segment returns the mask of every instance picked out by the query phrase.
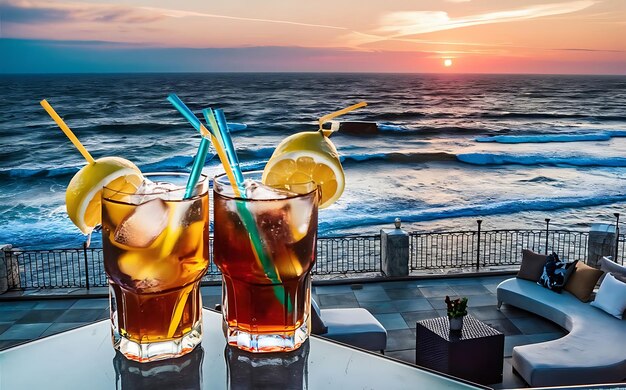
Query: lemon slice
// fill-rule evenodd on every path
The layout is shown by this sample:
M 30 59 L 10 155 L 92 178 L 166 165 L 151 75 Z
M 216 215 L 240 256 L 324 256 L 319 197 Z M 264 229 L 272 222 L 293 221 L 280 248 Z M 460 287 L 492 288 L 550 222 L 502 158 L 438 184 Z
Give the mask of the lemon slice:
M 66 207 L 69 218 L 85 235 L 91 233 L 95 226 L 101 223 L 101 193 L 104 186 L 125 193 L 133 193 L 142 183 L 143 177 L 139 169 L 130 161 L 117 157 L 105 157 L 95 161 L 95 163 L 86 165 L 74 175 L 66 190 Z
M 301 132 L 285 138 L 277 147 L 264 169 L 262 179 L 263 183 L 269 186 L 275 186 L 293 185 L 313 181 L 321 188 L 320 208 L 326 208 L 335 202 L 342 195 L 345 185 L 345 177 L 336 148 L 328 138 L 319 131 L 314 132 Z

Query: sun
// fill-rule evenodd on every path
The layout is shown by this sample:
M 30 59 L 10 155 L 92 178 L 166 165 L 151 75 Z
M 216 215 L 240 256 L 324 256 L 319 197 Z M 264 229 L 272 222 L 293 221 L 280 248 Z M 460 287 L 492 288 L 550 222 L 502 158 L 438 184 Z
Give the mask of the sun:
M 451 67 L 453 63 L 452 59 L 451 59 L 447 58 L 449 59 L 444 59 L 443 64 L 446 67 Z

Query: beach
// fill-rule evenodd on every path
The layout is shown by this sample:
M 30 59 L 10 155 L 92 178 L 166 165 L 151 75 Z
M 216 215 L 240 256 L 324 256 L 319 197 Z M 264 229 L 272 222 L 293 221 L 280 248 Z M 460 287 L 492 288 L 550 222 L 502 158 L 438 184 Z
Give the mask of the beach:
M 374 234 L 400 217 L 406 230 L 433 231 L 474 230 L 478 219 L 483 219 L 482 229 L 544 228 L 545 218 L 551 218 L 551 227 L 584 231 L 594 222 L 612 223 L 614 212 L 623 212 L 626 191 L 620 183 L 626 175 L 626 76 L 466 75 L 256 73 L 252 74 L 132 74 L 0 76 L 2 121 L 0 131 L 3 147 L 0 153 L 0 243 L 25 248 L 79 248 L 86 239 L 68 219 L 64 209 L 66 184 L 85 162 L 39 105 L 40 99 L 48 99 L 94 157 L 121 156 L 135 162 L 144 171 L 190 170 L 200 137 L 165 99 L 169 93 L 177 93 L 198 115 L 203 107 L 223 108 L 244 170 L 262 169 L 280 140 L 293 133 L 317 129 L 317 117 L 362 100 L 369 105 L 344 117 L 340 120 L 376 122 L 376 132 L 338 132 L 331 137 L 340 152 L 346 175 L 346 189 L 340 201 L 319 213 L 320 235 Z M 222 171 L 212 149 L 203 172 L 211 176 Z M 101 246 L 97 233 L 91 246 Z

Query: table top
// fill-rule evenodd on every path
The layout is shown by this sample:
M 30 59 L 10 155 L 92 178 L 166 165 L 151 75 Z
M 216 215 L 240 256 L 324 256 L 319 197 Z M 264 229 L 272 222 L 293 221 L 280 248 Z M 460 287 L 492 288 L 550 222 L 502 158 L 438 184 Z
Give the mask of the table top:
M 502 335 L 499 331 L 482 322 L 470 315 L 466 315 L 463 320 L 463 326 L 461 332 L 450 332 L 449 319 L 446 317 L 441 317 L 419 321 L 417 323 L 418 327 L 421 326 L 436 334 L 443 339 L 447 341 L 460 341 L 486 337 Z
M 142 364 L 127 360 L 113 349 L 110 337 L 110 321 L 106 320 L 20 345 L 0 352 L 0 389 L 7 389 L 134 389 L 147 388 L 154 389 L 195 388 L 216 389 L 323 389 L 332 388 L 355 389 L 413 389 L 417 388 L 476 389 L 481 387 L 459 381 L 418 367 L 314 336 L 298 350 L 292 353 L 252 354 L 227 346 L 222 330 L 222 317 L 219 312 L 203 309 L 203 345 L 182 358 Z

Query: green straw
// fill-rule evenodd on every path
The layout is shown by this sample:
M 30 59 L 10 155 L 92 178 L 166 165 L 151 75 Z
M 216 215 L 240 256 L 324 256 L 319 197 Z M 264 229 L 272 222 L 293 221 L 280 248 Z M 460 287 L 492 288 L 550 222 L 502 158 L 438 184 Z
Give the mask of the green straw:
M 244 227 L 247 231 L 255 256 L 261 265 L 268 279 L 274 284 L 274 293 L 281 304 L 285 298 L 285 290 L 277 270 L 267 253 L 260 239 L 261 235 L 253 215 L 248 209 L 245 201 L 235 200 L 236 206 Z M 226 125 L 226 120 L 222 110 L 215 110 L 216 116 L 210 108 L 203 110 L 203 114 L 212 134 L 216 139 L 218 144 L 215 148 L 223 148 L 227 157 L 228 161 L 221 163 L 229 165 L 232 170 L 236 182 L 230 185 L 240 189 L 241 198 L 246 198 L 243 175 L 240 168 L 234 146 Z M 293 307 L 291 299 L 287 299 L 287 309 L 290 313 Z

